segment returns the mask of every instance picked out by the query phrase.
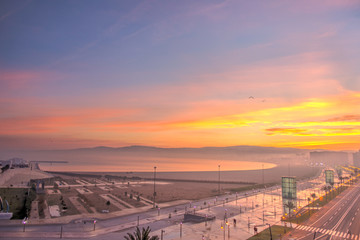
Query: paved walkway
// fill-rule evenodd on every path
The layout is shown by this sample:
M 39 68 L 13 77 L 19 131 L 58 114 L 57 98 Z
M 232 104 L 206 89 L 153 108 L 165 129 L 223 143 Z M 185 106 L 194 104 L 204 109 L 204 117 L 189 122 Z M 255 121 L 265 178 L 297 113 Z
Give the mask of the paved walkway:
M 79 202 L 79 198 L 77 197 L 69 197 L 70 202 L 72 203 L 81 214 L 84 214 L 89 213 L 85 207 Z

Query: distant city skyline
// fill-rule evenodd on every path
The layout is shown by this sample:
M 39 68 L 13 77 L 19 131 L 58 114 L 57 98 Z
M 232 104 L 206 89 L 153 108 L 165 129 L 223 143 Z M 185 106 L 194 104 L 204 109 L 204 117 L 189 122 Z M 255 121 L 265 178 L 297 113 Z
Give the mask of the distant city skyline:
M 235 146 L 244 145 L 339 150 L 356 150 L 360 148 L 360 20 L 360 2 L 356 0 L 296 1 L 119 1 L 77 1 L 3 0 L 0 4 L 0 150 L 60 149 L 101 146 L 119 147 L 133 145 L 168 147 Z

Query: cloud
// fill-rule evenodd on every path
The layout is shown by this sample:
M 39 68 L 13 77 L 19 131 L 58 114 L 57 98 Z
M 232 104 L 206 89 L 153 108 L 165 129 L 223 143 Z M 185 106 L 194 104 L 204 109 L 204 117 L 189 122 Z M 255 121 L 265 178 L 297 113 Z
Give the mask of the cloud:
M 298 135 L 302 136 L 309 135 L 311 134 L 307 133 L 307 130 L 305 129 L 287 128 L 268 128 L 270 129 L 266 129 L 267 135 L 281 134 L 282 135 Z
M 6 92 L 10 90 L 24 90 L 24 88 L 27 92 L 30 88 L 38 87 L 40 84 L 44 85 L 62 78 L 66 75 L 62 73 L 48 71 L 22 70 L 14 70 L 16 71 L 2 70 L 0 68 L 0 91 Z M 18 94 L 22 94 L 19 91 Z
M 7 11 L 7 12 L 0 16 L 0 23 L 6 19 L 7 18 L 16 13 L 20 11 L 33 1 L 29 0 L 26 0 L 28 1 L 23 1 L 22 4 L 17 4 L 15 8 L 11 10 Z
M 360 122 L 360 115 L 343 115 L 345 116 L 336 117 L 325 120 L 324 122 L 339 122 L 339 121 L 341 122 L 356 121 Z

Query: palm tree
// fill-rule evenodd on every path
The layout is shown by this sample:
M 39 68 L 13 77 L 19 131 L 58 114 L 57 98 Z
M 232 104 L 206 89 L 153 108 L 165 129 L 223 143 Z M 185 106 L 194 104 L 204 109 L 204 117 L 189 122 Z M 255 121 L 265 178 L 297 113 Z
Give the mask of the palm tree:
M 311 196 L 313 199 L 314 202 L 316 198 L 317 197 L 315 193 L 312 193 Z
M 159 238 L 158 236 L 154 236 L 150 237 L 149 235 L 151 231 L 151 230 L 148 225 L 148 227 L 145 229 L 146 228 L 142 228 L 142 231 L 137 227 L 135 232 L 133 234 L 127 233 L 128 236 L 125 236 L 125 240 L 159 240 Z
M 292 201 L 289 201 L 283 205 L 287 208 L 288 208 L 289 214 L 289 218 L 291 215 L 291 210 L 296 208 L 296 207 Z

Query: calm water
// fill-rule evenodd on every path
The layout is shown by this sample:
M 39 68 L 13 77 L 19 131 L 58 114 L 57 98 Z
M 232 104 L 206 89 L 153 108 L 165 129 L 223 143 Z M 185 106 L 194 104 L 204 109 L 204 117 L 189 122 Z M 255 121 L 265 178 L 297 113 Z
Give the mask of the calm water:
M 49 171 L 74 171 L 97 172 L 153 172 L 154 166 L 156 166 L 158 172 L 187 172 L 218 171 L 218 165 L 220 165 L 221 171 L 248 170 L 267 169 L 276 167 L 276 164 L 263 162 L 238 161 L 234 160 L 218 160 L 214 159 L 192 158 L 133 158 L 135 159 L 128 158 L 122 159 L 115 163 L 106 159 L 102 161 L 93 161 L 81 164 L 74 162 L 70 162 L 67 164 L 40 164 L 41 169 Z

